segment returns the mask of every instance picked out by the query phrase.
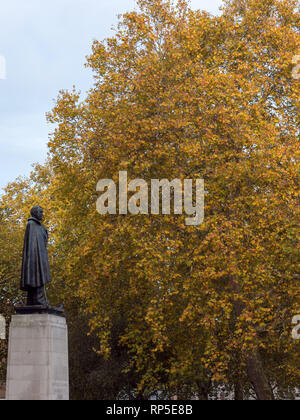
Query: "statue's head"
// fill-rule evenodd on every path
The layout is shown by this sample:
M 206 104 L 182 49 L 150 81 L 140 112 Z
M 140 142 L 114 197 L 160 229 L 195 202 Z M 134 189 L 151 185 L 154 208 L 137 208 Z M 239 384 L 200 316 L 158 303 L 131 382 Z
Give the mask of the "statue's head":
M 36 206 L 31 209 L 31 216 L 35 218 L 40 221 L 44 220 L 43 219 L 43 208 L 39 206 Z

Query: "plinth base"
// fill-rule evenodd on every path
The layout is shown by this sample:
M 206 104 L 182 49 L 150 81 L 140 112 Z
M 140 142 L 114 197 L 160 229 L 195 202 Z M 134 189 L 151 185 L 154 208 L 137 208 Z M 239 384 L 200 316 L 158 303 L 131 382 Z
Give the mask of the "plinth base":
M 60 307 L 53 307 L 49 305 L 45 305 L 27 306 L 17 305 L 16 307 L 15 305 L 15 310 L 18 315 L 42 314 L 49 314 L 58 316 L 65 317 L 64 310 L 62 306 Z
M 60 316 L 44 313 L 39 314 L 13 315 L 10 327 L 7 380 L 6 400 L 69 400 L 69 380 L 68 357 L 68 337 L 66 319 Z

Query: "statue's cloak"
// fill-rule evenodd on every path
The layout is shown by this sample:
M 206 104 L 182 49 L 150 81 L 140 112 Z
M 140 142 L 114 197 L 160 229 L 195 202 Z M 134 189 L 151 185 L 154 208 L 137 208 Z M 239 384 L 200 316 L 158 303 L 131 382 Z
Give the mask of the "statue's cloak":
M 26 230 L 24 244 L 22 269 L 21 284 L 20 289 L 27 292 L 30 288 L 39 288 L 51 282 L 47 248 L 48 238 L 48 233 L 45 227 L 36 218 L 32 217 L 28 219 Z

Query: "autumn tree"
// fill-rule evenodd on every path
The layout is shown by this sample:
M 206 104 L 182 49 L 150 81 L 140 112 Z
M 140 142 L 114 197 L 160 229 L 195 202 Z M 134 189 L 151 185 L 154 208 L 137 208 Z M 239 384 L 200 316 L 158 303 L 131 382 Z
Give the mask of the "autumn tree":
M 60 227 L 58 235 L 69 250 L 67 280 L 77 291 L 86 311 L 92 316 L 91 327 L 100 337 L 100 353 L 110 356 L 110 332 L 117 319 L 126 319 L 127 326 L 119 341 L 128 347 L 133 368 L 142 374 L 140 392 L 159 387 L 177 391 L 186 388 L 206 398 L 213 384 L 228 383 L 240 400 L 252 386 L 258 399 L 274 399 L 274 391 L 285 395 L 299 384 L 298 345 L 291 340 L 291 318 L 299 309 L 299 289 L 296 275 L 299 271 L 299 241 L 297 237 L 299 218 L 299 85 L 291 76 L 293 58 L 299 47 L 299 4 L 295 1 L 231 1 L 226 3 L 222 16 L 217 18 L 200 11 L 191 11 L 183 0 L 173 7 L 169 1 L 139 1 L 140 12 L 125 13 L 115 36 L 103 42 L 95 42 L 88 63 L 95 73 L 95 84 L 82 103 L 77 92 L 62 92 L 48 120 L 58 125 L 49 144 L 56 185 L 53 196 L 68 226 Z M 207 192 L 205 224 L 195 228 L 185 226 L 183 216 L 98 216 L 95 209 L 95 185 L 100 178 L 117 179 L 119 170 L 127 170 L 129 178 L 156 179 L 205 178 Z

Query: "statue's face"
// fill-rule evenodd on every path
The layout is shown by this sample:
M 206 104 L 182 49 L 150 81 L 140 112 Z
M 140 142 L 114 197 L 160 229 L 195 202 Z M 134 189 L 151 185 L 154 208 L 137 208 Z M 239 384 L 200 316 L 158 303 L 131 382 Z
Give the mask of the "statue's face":
M 37 211 L 37 219 L 41 221 L 43 220 L 43 210 L 42 208 L 38 208 Z
M 43 219 L 43 210 L 42 208 L 37 206 L 38 207 L 34 207 L 31 212 L 32 216 L 36 218 L 37 220 L 42 221 Z

